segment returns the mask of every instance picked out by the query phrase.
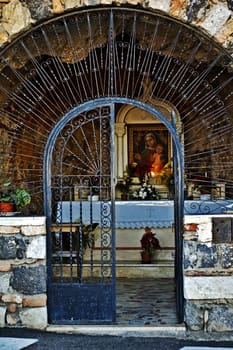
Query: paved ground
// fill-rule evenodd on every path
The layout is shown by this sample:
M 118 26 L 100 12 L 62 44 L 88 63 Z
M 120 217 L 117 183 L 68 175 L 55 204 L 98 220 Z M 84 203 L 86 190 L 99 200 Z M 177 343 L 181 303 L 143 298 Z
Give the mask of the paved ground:
M 116 321 L 118 325 L 128 325 L 141 326 L 148 325 L 152 326 L 169 325 L 173 325 L 177 324 L 175 294 L 175 284 L 173 279 L 163 278 L 158 278 L 154 279 L 150 278 L 145 278 L 141 279 L 135 278 L 117 278 L 116 287 L 116 294 L 117 304 L 116 308 L 117 312 L 117 316 Z
M 205 347 L 211 347 L 207 350 L 218 350 L 215 348 L 225 348 L 223 349 L 233 348 L 233 340 L 217 340 L 218 336 L 212 335 L 213 339 L 216 338 L 216 340 L 207 339 L 205 340 L 200 340 L 190 339 L 187 336 L 185 339 L 173 337 L 141 337 L 136 336 L 132 337 L 124 336 L 102 336 L 79 334 L 66 334 L 62 333 L 60 334 L 52 332 L 45 332 L 23 329 L 0 329 L 0 350 L 17 350 L 21 348 L 3 348 L 3 337 L 24 338 L 36 339 L 39 341 L 27 347 L 24 349 L 31 350 L 98 350 L 143 350 L 147 349 L 154 350 L 179 350 L 185 347 L 193 347 L 185 350 L 204 350 Z
M 173 279 L 143 279 L 143 283 L 137 279 L 117 279 L 117 320 L 116 325 L 110 326 L 49 326 L 47 331 L 39 331 L 26 329 L 12 328 L 0 328 L 0 350 L 17 350 L 21 349 L 34 350 L 71 350 L 75 349 L 82 350 L 144 350 L 148 348 L 151 350 L 211 350 L 204 348 L 209 347 L 215 350 L 218 348 L 233 348 L 233 333 L 221 334 L 195 332 L 188 334 L 185 330 L 184 325 L 178 325 L 176 320 L 175 299 L 175 287 Z M 30 341 L 35 342 L 28 347 L 26 341 Z

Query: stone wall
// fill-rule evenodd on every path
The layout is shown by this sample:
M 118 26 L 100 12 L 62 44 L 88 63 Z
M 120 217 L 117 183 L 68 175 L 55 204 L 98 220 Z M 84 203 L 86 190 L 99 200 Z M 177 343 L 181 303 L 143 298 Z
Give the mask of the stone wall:
M 47 318 L 46 269 L 46 238 L 45 217 L 5 217 L 0 219 L 0 327 L 23 327 L 40 329 L 44 329 L 47 325 Z
M 185 321 L 187 328 L 192 331 L 224 332 L 233 330 L 233 255 L 232 230 L 231 223 L 233 215 L 199 215 L 185 216 L 184 235 L 184 287 L 185 309 Z M 46 329 L 48 321 L 47 317 L 46 262 L 46 230 L 44 217 L 5 217 L 0 219 L 0 327 L 25 327 L 39 329 Z M 218 233 L 217 240 L 213 232 L 213 220 L 219 219 L 223 222 L 222 235 Z M 223 240 L 219 242 L 221 235 Z M 227 236 L 229 240 L 225 242 Z
M 199 28 L 212 37 L 230 52 L 233 53 L 233 0 L 224 1 L 220 0 L 210 1 L 206 0 L 200 1 L 196 0 L 192 1 L 182 0 L 129 0 L 126 2 L 125 0 L 114 2 L 110 0 L 23 0 L 1 0 L 0 5 L 1 12 L 0 19 L 0 46 L 9 43 L 15 37 L 24 31 L 28 30 L 34 25 L 39 22 L 57 15 L 62 14 L 70 10 L 88 6 L 101 5 L 132 5 L 136 6 L 140 5 L 143 8 L 161 11 L 173 17 Z
M 229 231 L 231 237 L 232 228 L 228 225 L 231 215 L 223 216 L 203 215 L 201 216 L 185 216 L 184 247 L 184 287 L 185 309 L 185 321 L 188 329 L 195 331 L 199 330 L 221 332 L 232 331 L 233 329 L 233 248 L 232 237 L 225 243 L 226 231 Z M 222 222 L 222 242 L 216 243 L 213 233 L 213 219 L 220 218 Z

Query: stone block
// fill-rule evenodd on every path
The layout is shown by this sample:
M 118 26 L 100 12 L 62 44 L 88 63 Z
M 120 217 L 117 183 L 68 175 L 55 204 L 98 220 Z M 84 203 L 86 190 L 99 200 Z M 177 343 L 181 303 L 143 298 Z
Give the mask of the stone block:
M 232 276 L 213 276 L 197 277 L 191 276 L 193 277 L 184 276 L 184 295 L 185 299 L 190 300 L 201 300 L 222 299 L 226 298 L 233 299 L 233 280 Z
M 58 0 L 53 0 L 52 3 L 53 9 L 53 13 L 56 14 L 60 14 L 64 12 L 64 6 L 62 1 Z
M 47 307 L 42 307 L 40 308 L 32 308 L 22 309 L 19 313 L 20 319 L 23 327 L 25 327 L 35 329 L 45 329 L 47 326 L 48 321 L 47 318 Z
M 186 269 L 203 268 L 201 269 L 215 268 L 217 265 L 218 260 L 217 253 L 216 245 L 213 245 L 209 246 L 206 244 L 201 244 L 196 242 L 190 241 L 184 241 L 184 268 Z
M 9 35 L 13 35 L 25 29 L 29 28 L 29 27 L 32 22 L 32 21 L 29 9 L 23 4 L 18 0 L 12 0 L 10 3 L 3 7 L 2 12 L 2 24 L 4 28 L 9 34 Z
M 0 225 L 0 232 L 1 236 L 3 234 L 16 234 L 20 232 L 20 228 L 19 227 L 11 226 L 6 226 Z
M 216 246 L 214 245 L 210 246 L 210 247 L 205 244 L 197 244 L 197 257 L 198 255 L 197 266 L 199 268 L 206 268 L 206 269 L 215 267 L 217 262 Z
M 65 8 L 65 10 L 70 9 L 77 7 L 83 6 L 82 5 L 82 0 L 66 0 L 64 4 Z
M 162 0 L 164 1 L 158 0 L 149 0 L 148 2 L 148 6 L 152 8 L 161 10 L 162 11 L 169 12 L 171 0 Z
M 23 307 L 39 307 L 46 306 L 47 300 L 47 295 L 45 294 L 41 294 L 39 295 L 27 296 L 23 298 Z
M 189 301 L 191 300 L 185 302 L 185 321 L 188 329 L 195 331 L 199 331 L 203 330 L 207 332 L 228 332 L 233 330 L 233 300 L 215 301 L 206 300 L 202 301 Z
M 21 293 L 26 294 L 37 294 L 46 292 L 46 269 L 44 265 L 38 265 L 40 266 L 28 267 L 22 266 L 13 268 L 12 272 L 12 276 L 10 282 L 11 287 L 15 290 Z
M 21 295 L 13 294 L 4 294 L 2 297 L 2 301 L 6 303 L 14 303 L 21 304 L 22 302 L 22 297 Z
M 199 304 L 197 304 L 194 302 L 190 301 L 186 301 L 185 304 L 185 322 L 188 328 L 189 329 L 193 331 L 199 331 L 203 329 L 203 312 Z
M 15 239 L 16 240 L 17 248 L 16 255 L 17 259 L 23 259 L 25 257 L 25 253 L 27 249 L 26 242 L 24 241 L 26 241 L 21 234 L 19 235 L 17 235 Z
M 17 251 L 16 246 L 16 242 L 14 237 L 0 237 L 0 259 L 6 260 L 8 259 L 12 259 L 16 258 L 16 253 Z
M 0 306 L 0 327 L 3 327 L 1 328 L 5 327 L 5 320 L 6 310 L 7 310 L 5 306 Z
M 15 313 L 17 310 L 17 304 L 13 303 L 11 303 L 7 305 L 7 311 L 10 313 Z
M 220 263 L 222 267 L 223 268 L 228 269 L 233 267 L 233 246 L 225 245 L 221 245 L 221 254 Z
M 10 280 L 12 274 L 10 273 L 0 273 L 0 293 L 8 293 L 9 290 Z
M 224 4 L 218 4 L 215 6 L 213 6 L 202 23 L 201 26 L 206 30 L 213 36 L 220 31 L 224 26 L 230 17 L 232 13 L 231 12 Z
M 7 32 L 5 30 L 1 24 L 0 26 L 0 46 L 1 46 L 8 41 L 9 37 Z
M 19 321 L 19 317 L 17 313 L 7 313 L 6 318 L 6 322 L 8 326 L 16 326 Z
M 45 226 L 38 226 L 31 225 L 27 226 L 22 226 L 21 229 L 21 233 L 26 236 L 31 236 L 46 235 L 46 231 Z
M 46 258 L 46 237 L 44 236 L 40 236 L 38 237 L 34 237 L 29 244 L 27 248 L 26 255 L 27 258 L 44 259 Z
M 39 21 L 43 20 L 43 19 L 51 16 L 51 11 L 50 2 L 46 1 L 36 0 L 28 0 L 30 1 L 26 1 L 27 6 L 29 9 L 34 22 L 39 20 Z M 63 1 L 64 3 L 64 0 Z
M 222 305 L 217 304 L 212 306 L 208 313 L 207 331 L 210 332 L 226 332 L 233 331 L 233 305 L 231 304 Z
M 81 6 L 95 6 L 101 2 L 101 0 L 81 0 Z
M 9 261 L 1 260 L 0 263 L 0 272 L 7 272 L 11 271 L 11 263 Z
M 208 7 L 208 2 L 206 1 L 190 1 L 188 4 L 186 13 L 187 13 L 188 22 L 194 21 L 197 20 L 201 20 L 201 19 L 204 15 L 206 11 L 207 5 Z

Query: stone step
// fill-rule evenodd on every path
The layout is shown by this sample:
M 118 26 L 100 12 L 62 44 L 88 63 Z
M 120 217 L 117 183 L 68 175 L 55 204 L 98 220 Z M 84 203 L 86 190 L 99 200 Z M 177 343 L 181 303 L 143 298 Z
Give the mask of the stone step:
M 117 261 L 116 264 L 116 277 L 137 278 L 147 277 L 148 278 L 174 278 L 174 261 L 156 261 L 150 264 L 142 264 L 141 262 L 131 261 Z M 96 277 L 101 275 L 101 263 L 95 261 L 91 267 L 92 268 L 92 272 Z M 89 276 L 90 272 L 90 263 L 86 263 L 84 262 L 82 266 L 82 273 L 84 277 Z M 70 270 L 70 264 L 62 264 L 63 276 L 69 276 Z M 53 265 L 54 271 L 55 276 L 56 274 L 56 267 L 58 272 L 60 271 L 58 263 Z M 77 268 L 77 264 L 73 264 L 72 268 L 74 275 L 78 272 L 76 270 Z

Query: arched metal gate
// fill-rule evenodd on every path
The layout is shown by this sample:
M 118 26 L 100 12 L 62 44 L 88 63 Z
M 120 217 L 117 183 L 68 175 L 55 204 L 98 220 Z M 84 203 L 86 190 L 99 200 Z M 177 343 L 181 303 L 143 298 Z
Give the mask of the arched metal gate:
M 105 321 L 112 322 L 115 318 L 115 310 L 114 229 L 114 199 L 112 192 L 114 183 L 113 154 L 113 140 L 114 110 L 111 105 L 104 105 L 94 108 L 93 102 L 90 109 L 77 115 L 69 113 L 67 123 L 59 123 L 49 138 L 45 162 L 45 189 L 47 201 L 46 211 L 49 225 L 48 229 L 50 237 L 48 254 L 49 262 L 49 287 L 48 291 L 49 301 L 49 317 L 51 322 L 64 322 Z M 102 246 L 95 255 L 94 244 L 97 233 Z M 98 205 L 94 205 L 96 196 L 98 196 Z
M 176 132 L 175 120 L 170 124 L 163 115 L 149 106 L 133 101 L 113 98 L 111 103 L 107 103 L 108 98 L 89 102 L 67 114 L 54 129 L 48 139 L 44 161 L 44 183 L 46 198 L 46 213 L 48 224 L 49 243 L 48 247 L 49 275 L 48 291 L 49 309 L 49 321 L 57 323 L 87 323 L 115 322 L 115 225 L 114 196 L 115 192 L 114 147 L 115 102 L 131 103 L 145 108 L 165 123 L 172 134 L 174 146 L 174 169 L 183 169 L 183 160 L 180 142 Z M 175 176 L 179 190 L 175 194 L 176 230 L 176 238 L 177 252 L 182 247 L 179 233 L 182 228 L 183 197 L 182 182 L 182 171 L 178 171 Z M 182 321 L 182 291 L 183 287 L 181 274 L 182 254 L 177 255 L 177 267 L 176 271 L 177 285 L 177 305 Z M 93 248 L 97 234 L 100 244 L 98 252 Z

